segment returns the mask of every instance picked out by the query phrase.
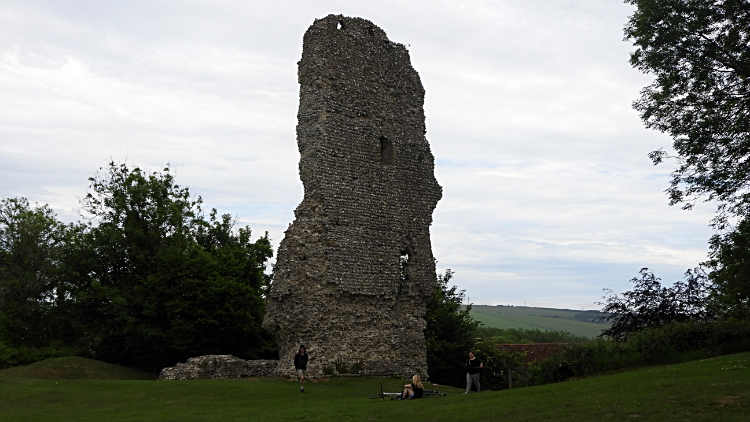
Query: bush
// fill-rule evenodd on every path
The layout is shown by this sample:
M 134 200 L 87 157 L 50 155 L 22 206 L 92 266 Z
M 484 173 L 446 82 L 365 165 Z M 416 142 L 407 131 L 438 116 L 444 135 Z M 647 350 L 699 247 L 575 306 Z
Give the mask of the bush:
M 69 348 L 62 347 L 58 348 L 53 347 L 35 348 L 22 346 L 18 347 L 13 347 L 0 341 L 0 369 L 4 369 L 16 366 L 27 365 L 46 359 L 67 356 L 80 355 L 79 351 Z
M 474 354 L 481 360 L 484 366 L 483 370 L 481 371 L 480 382 L 482 390 L 492 391 L 497 390 L 508 389 L 508 368 L 511 367 L 517 368 L 521 367 L 526 352 L 520 353 L 510 353 L 496 348 L 496 343 L 492 340 L 484 340 L 476 343 L 473 349 Z M 465 366 L 469 364 L 467 355 Z M 514 386 L 516 378 L 514 373 Z M 464 378 L 466 372 L 464 370 Z
M 431 382 L 458 387 L 465 386 L 465 360 L 474 344 L 475 331 L 478 324 L 470 315 L 471 304 L 461 311 L 461 306 L 464 296 L 464 291 L 459 291 L 455 285 L 449 287 L 449 283 L 453 276 L 453 272 L 449 268 L 444 275 L 437 275 L 437 286 L 427 304 L 425 338 L 428 368 Z
M 67 340 L 71 342 L 78 336 L 66 337 L 69 320 L 57 305 L 63 300 L 59 294 L 60 284 L 57 276 L 60 270 L 60 257 L 74 230 L 72 226 L 67 226 L 57 220 L 57 216 L 48 205 L 33 205 L 25 198 L 0 198 L 0 341 L 14 350 L 32 350 L 48 347 L 53 343 Z M 27 355 L 26 351 L 19 354 Z
M 620 296 L 605 289 L 608 293 L 604 298 L 602 313 L 606 315 L 599 318 L 599 320 L 612 322 L 612 326 L 602 332 L 602 336 L 621 341 L 626 340 L 630 334 L 648 328 L 657 327 L 674 322 L 699 321 L 713 319 L 716 315 L 709 305 L 711 292 L 711 284 L 704 270 L 700 267 L 685 272 L 685 281 L 678 281 L 671 287 L 663 287 L 653 272 L 646 268 L 640 269 L 640 278 L 630 279 L 635 285 L 634 290 L 625 292 Z
M 750 350 L 750 320 L 729 320 L 703 322 L 695 321 L 669 324 L 660 328 L 642 330 L 632 335 L 627 343 L 644 355 L 648 363 L 661 363 L 665 352 L 672 351 L 679 354 L 685 354 L 693 351 L 700 350 L 712 355 L 735 353 Z
M 716 234 L 710 239 L 710 260 L 705 263 L 710 270 L 709 277 L 714 284 L 715 289 L 713 297 L 713 303 L 721 317 L 750 318 L 750 278 L 750 218 L 746 217 L 738 223 L 734 229 L 726 233 Z
M 723 320 L 721 321 L 702 321 L 676 322 L 631 333 L 626 341 L 621 342 L 599 338 L 591 343 L 566 345 L 563 350 L 546 360 L 534 362 L 529 369 L 533 384 L 550 383 L 564 381 L 568 379 L 644 365 L 669 364 L 683 362 L 717 355 L 750 351 L 750 320 Z
M 515 329 L 503 329 L 488 327 L 478 327 L 475 334 L 484 339 L 490 339 L 497 344 L 518 344 L 541 343 L 585 343 L 591 341 L 589 337 L 578 336 L 566 331 L 542 331 L 538 329 L 525 329 L 521 328 Z

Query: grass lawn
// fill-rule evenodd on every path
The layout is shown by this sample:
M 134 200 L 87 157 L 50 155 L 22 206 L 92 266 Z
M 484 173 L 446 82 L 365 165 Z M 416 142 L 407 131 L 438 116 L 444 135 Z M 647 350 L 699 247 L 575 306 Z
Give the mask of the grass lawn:
M 432 397 L 410 402 L 371 400 L 367 397 L 377 393 L 382 383 L 386 391 L 399 391 L 405 382 L 392 379 L 335 378 L 308 383 L 305 394 L 300 394 L 295 382 L 273 378 L 191 381 L 160 381 L 81 379 L 42 379 L 25 376 L 22 368 L 16 368 L 12 376 L 0 370 L 0 421 L 287 421 L 340 421 L 344 420 L 385 421 L 623 421 L 643 420 L 666 421 L 750 421 L 750 352 L 676 365 L 664 366 L 543 386 L 494 392 L 471 393 L 465 397 L 460 389 L 440 388 L 450 393 L 447 397 Z
M 156 380 L 159 375 L 140 371 L 122 366 L 80 357 L 71 356 L 44 360 L 30 365 L 0 370 L 0 378 L 11 377 L 17 377 L 61 380 L 82 379 L 123 380 Z

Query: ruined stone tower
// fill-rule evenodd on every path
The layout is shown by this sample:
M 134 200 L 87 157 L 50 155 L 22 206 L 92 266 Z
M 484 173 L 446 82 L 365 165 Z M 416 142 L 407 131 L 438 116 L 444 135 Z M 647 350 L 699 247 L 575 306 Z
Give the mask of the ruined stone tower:
M 313 23 L 304 35 L 302 58 L 298 70 L 300 89 L 297 135 L 300 156 L 299 170 L 305 194 L 279 248 L 274 282 L 268 295 L 264 326 L 279 336 L 280 360 L 276 375 L 293 375 L 293 357 L 301 343 L 308 347 L 310 376 L 320 376 L 329 368 L 340 373 L 427 375 L 424 334 L 426 302 L 437 284 L 429 231 L 433 213 L 442 191 L 434 176 L 434 159 L 425 136 L 424 91 L 417 72 L 412 68 L 407 48 L 388 39 L 385 32 L 366 19 L 330 15 Z

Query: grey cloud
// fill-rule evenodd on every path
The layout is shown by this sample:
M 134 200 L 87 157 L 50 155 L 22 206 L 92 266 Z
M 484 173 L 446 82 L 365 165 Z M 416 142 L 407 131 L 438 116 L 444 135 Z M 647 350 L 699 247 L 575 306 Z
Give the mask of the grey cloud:
M 710 204 L 688 213 L 668 207 L 662 191 L 667 185 L 669 166 L 651 167 L 645 153 L 672 144 L 666 136 L 645 130 L 630 105 L 650 78 L 631 69 L 627 62 L 631 46 L 622 41 L 622 28 L 632 7 L 621 3 L 592 0 L 466 1 L 149 1 L 121 2 L 49 1 L 3 1 L 0 17 L 0 196 L 27 196 L 33 201 L 48 202 L 68 220 L 76 218 L 77 198 L 86 194 L 86 179 L 111 158 L 157 169 L 171 161 L 180 182 L 204 197 L 207 206 L 237 215 L 259 235 L 267 229 L 277 244 L 303 194 L 297 173 L 298 155 L 295 138 L 298 87 L 295 74 L 304 32 L 314 19 L 333 13 L 366 17 L 385 29 L 391 39 L 407 45 L 426 90 L 427 135 L 437 159 L 436 176 L 445 189 L 432 228 L 435 253 L 442 268 L 454 268 L 459 286 L 486 303 L 536 303 L 548 306 L 591 307 L 604 286 L 623 289 L 641 266 L 649 266 L 669 282 L 705 256 Z

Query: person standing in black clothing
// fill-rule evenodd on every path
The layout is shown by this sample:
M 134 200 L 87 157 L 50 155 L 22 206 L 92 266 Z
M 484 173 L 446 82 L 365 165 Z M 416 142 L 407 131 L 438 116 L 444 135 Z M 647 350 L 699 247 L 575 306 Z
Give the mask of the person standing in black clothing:
M 483 363 L 477 358 L 475 356 L 473 352 L 469 352 L 469 359 L 467 369 L 467 385 L 465 394 L 468 394 L 471 388 L 472 382 L 475 383 L 478 393 L 480 390 L 480 370 L 483 366 Z
M 304 393 L 304 383 L 306 375 L 306 369 L 308 360 L 308 356 L 304 345 L 301 345 L 299 350 L 294 359 L 294 363 L 297 374 L 299 379 L 300 387 L 300 392 Z

